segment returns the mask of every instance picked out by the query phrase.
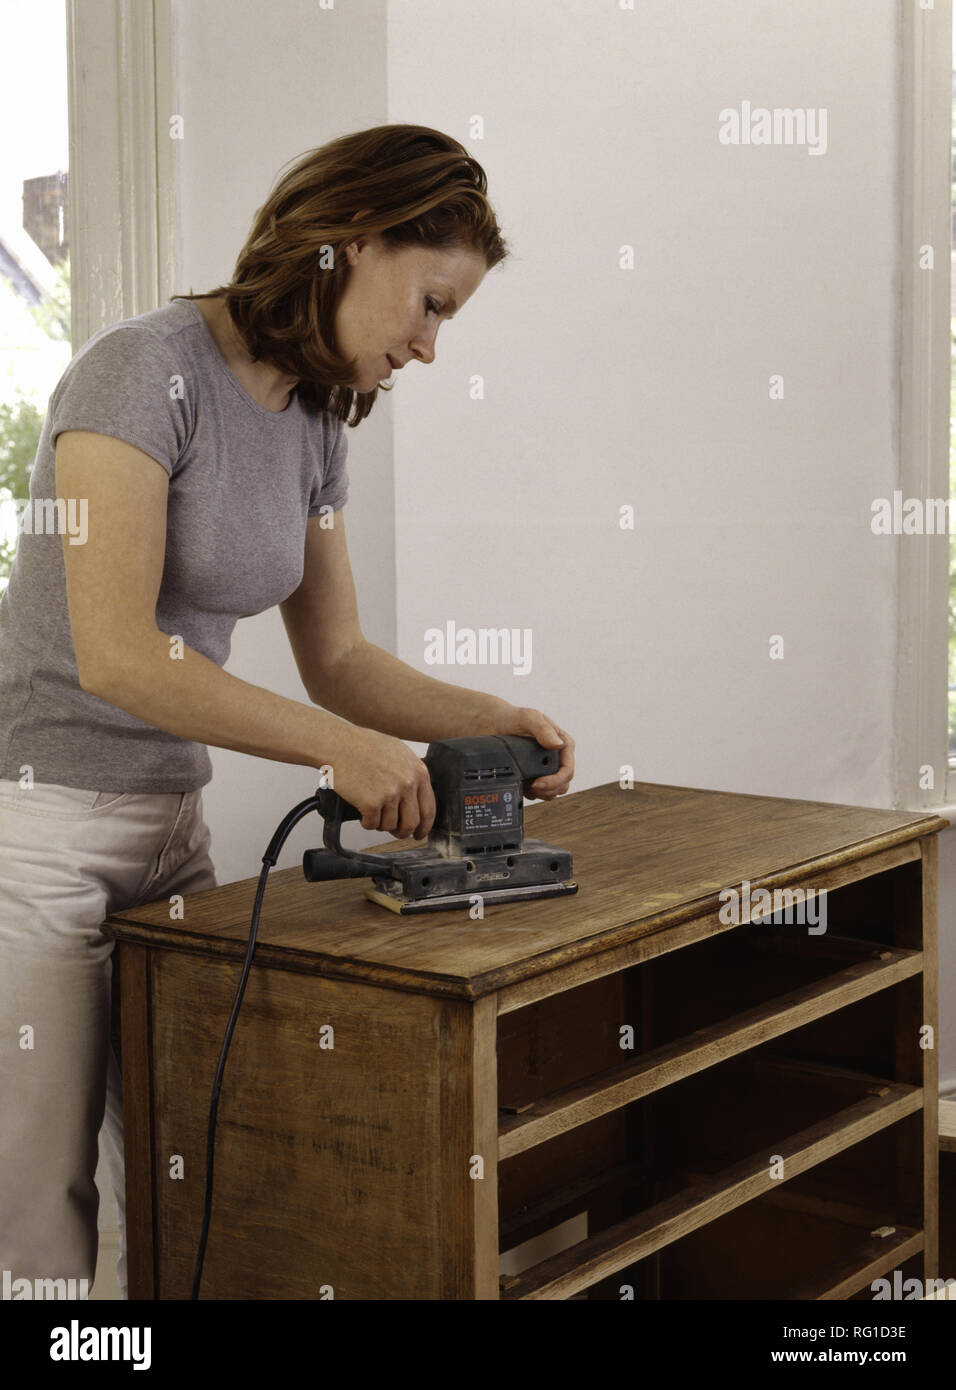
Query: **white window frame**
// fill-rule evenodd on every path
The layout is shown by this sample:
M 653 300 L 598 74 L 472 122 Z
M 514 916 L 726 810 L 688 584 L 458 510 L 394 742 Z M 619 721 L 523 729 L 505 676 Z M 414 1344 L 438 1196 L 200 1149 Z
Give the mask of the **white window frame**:
M 952 0 L 905 0 L 902 9 L 901 157 L 900 484 L 903 497 L 949 498 L 950 313 L 952 90 Z M 915 809 L 956 802 L 956 768 L 949 767 L 947 710 L 949 536 L 897 537 L 899 562 L 897 683 L 896 688 L 897 735 L 892 755 L 896 807 Z M 933 269 L 920 269 L 920 247 L 933 247 Z M 920 788 L 921 768 L 932 767 L 934 788 Z
M 179 244 L 176 194 L 179 142 L 169 138 L 169 116 L 175 114 L 173 72 L 173 0 L 65 0 L 69 129 L 69 186 L 71 290 L 71 341 L 74 352 L 98 329 L 158 306 L 177 290 Z M 107 1216 L 99 1237 L 101 1249 L 119 1249 L 114 1219 Z
M 69 188 L 71 231 L 72 337 L 74 352 L 98 329 L 161 305 L 176 291 L 178 249 L 176 191 L 178 141 L 169 137 L 169 118 L 176 113 L 173 95 L 173 0 L 65 0 L 67 25 L 67 69 L 69 108 Z

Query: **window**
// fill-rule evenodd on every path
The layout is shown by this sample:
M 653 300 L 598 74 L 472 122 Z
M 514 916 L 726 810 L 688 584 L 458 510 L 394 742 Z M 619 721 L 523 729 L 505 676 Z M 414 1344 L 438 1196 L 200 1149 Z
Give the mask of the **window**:
M 950 302 L 950 421 L 949 476 L 950 516 L 956 500 L 956 272 L 956 216 L 956 9 L 954 7 L 951 127 L 951 279 Z M 951 527 L 948 605 L 948 745 L 950 768 L 956 767 L 956 538 Z
M 29 479 L 49 396 L 70 359 L 70 231 L 68 189 L 69 128 L 68 123 L 66 16 L 63 0 L 32 0 L 29 5 L 3 8 L 0 50 L 0 121 L 5 132 L 15 133 L 5 141 L 0 176 L 0 592 L 6 586 L 15 553 L 19 507 L 29 495 Z

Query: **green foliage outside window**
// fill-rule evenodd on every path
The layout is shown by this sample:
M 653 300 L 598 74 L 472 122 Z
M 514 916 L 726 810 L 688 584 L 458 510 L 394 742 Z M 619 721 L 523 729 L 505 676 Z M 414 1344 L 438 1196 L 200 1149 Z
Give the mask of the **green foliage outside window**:
M 18 394 L 13 403 L 0 403 L 0 495 L 24 500 L 29 495 L 29 481 L 44 420 L 44 416 L 31 401 Z M 8 578 L 12 566 L 16 545 L 8 541 L 4 530 L 0 534 L 0 576 Z
M 43 412 L 23 393 L 16 391 L 12 400 L 0 403 L 0 499 L 26 499 L 29 494 L 29 482 L 45 417 Z M 36 324 L 52 339 L 61 342 L 70 338 L 70 264 L 66 260 L 57 267 L 56 279 L 52 291 L 39 306 L 30 308 Z M 16 548 L 16 537 L 8 539 L 5 527 L 0 527 L 0 590 L 10 573 Z M 50 381 L 51 392 L 56 383 Z M 3 507 L 0 515 L 9 510 Z

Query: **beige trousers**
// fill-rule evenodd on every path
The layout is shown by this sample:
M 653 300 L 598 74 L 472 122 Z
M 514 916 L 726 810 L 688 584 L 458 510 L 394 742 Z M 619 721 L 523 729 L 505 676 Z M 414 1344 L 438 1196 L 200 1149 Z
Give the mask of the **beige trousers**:
M 113 941 L 98 931 L 105 917 L 121 909 L 216 886 L 200 791 L 167 794 L 99 792 L 39 783 L 26 789 L 14 781 L 0 780 L 0 1297 L 23 1297 L 26 1286 L 13 1281 L 33 1280 L 34 1297 L 83 1297 L 81 1279 L 91 1290 L 97 1267 L 99 1194 L 94 1181 L 100 1143 L 119 1211 L 120 1247 L 117 1275 L 126 1298 L 125 1189 L 120 1075 L 109 1037 Z

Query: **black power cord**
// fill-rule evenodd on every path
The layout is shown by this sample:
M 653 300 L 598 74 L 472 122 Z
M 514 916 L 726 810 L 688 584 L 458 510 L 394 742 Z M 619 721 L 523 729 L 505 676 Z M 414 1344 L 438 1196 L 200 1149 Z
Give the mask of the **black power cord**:
M 259 916 L 269 871 L 275 864 L 283 844 L 294 826 L 311 811 L 320 809 L 320 796 L 314 794 L 289 811 L 278 827 L 264 855 L 253 908 L 248 946 L 234 1002 L 225 1033 L 211 1096 L 207 1137 L 206 1183 L 203 1219 L 190 1300 L 198 1300 L 211 1214 L 214 1168 L 214 1146 L 219 1097 L 229 1047 L 239 1012 L 255 950 Z

